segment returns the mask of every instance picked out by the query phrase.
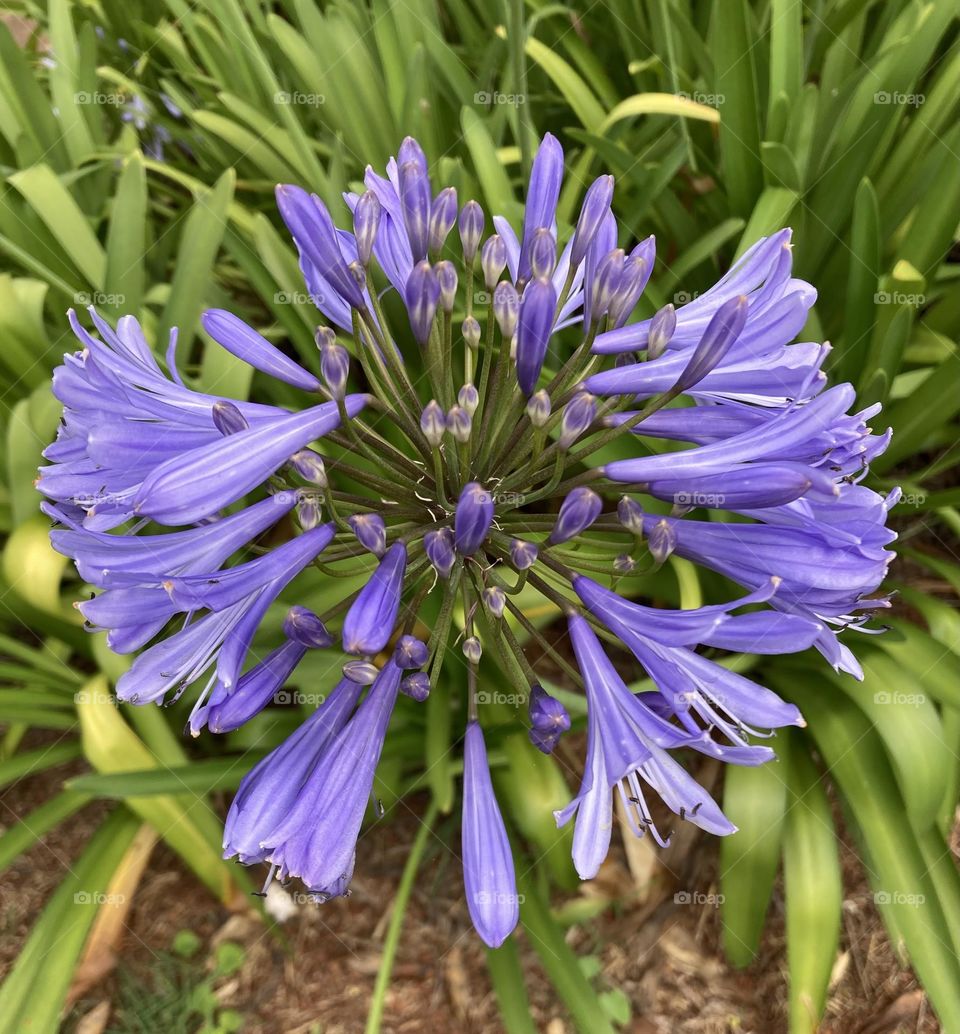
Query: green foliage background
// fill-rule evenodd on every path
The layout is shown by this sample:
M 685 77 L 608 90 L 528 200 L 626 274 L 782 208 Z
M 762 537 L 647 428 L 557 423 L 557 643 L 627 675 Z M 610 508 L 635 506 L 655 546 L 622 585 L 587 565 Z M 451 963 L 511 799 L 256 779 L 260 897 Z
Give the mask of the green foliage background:
M 960 57 L 956 4 L 913 0 L 611 0 L 605 4 L 279 0 L 152 0 L 10 4 L 18 40 L 0 26 L 0 525 L 5 536 L 0 593 L 0 787 L 82 756 L 89 770 L 0 836 L 0 868 L 95 797 L 117 802 L 40 915 L 0 993 L 0 1032 L 56 1030 L 68 984 L 98 910 L 75 907 L 75 895 L 106 892 L 135 856 L 138 829 L 153 828 L 221 901 L 233 903 L 250 888 L 219 857 L 220 822 L 208 794 L 228 788 L 300 719 L 295 710 L 274 713 L 223 739 L 182 742 L 183 709 L 116 709 L 109 688 L 125 664 L 84 632 L 70 604 L 82 587 L 49 545 L 32 479 L 59 417 L 48 378 L 71 343 L 63 311 L 92 302 L 109 315 L 134 312 L 157 343 L 176 325 L 194 384 L 283 404 L 283 390 L 206 343 L 197 321 L 202 308 L 223 305 L 245 315 L 315 370 L 315 311 L 301 291 L 294 251 L 273 210 L 275 182 L 308 184 L 339 212 L 339 197 L 411 133 L 423 142 L 439 180 L 509 216 L 516 216 L 532 148 L 547 128 L 562 136 L 571 171 L 561 199 L 561 222 L 574 220 L 585 184 L 603 169 L 617 176 L 616 215 L 634 237 L 657 234 L 659 258 L 644 312 L 704 289 L 758 236 L 792 224 L 798 272 L 820 291 L 804 339 L 831 340 L 830 375 L 854 381 L 864 402 L 881 401 L 896 437 L 869 477 L 873 487 L 905 486 L 895 517 L 914 578 L 900 589 L 910 617 L 894 618 L 889 635 L 856 641 L 866 682 L 833 675 L 819 658 L 733 659 L 802 707 L 810 728 L 777 738 L 782 764 L 727 771 L 723 805 L 742 832 L 720 848 L 726 946 L 731 962 L 745 966 L 755 954 L 780 860 L 785 877 L 790 1031 L 814 1031 L 824 1002 L 840 926 L 841 889 L 836 832 L 824 785 L 835 785 L 892 939 L 910 960 L 946 1030 L 960 1032 L 960 879 L 946 844 L 960 793 L 960 619 L 949 595 L 960 590 L 958 452 L 960 296 L 955 248 L 960 210 Z M 598 992 L 570 949 L 548 895 L 573 886 L 550 812 L 567 792 L 558 768 L 510 732 L 506 713 L 491 755 L 521 857 L 550 862 L 524 867 L 522 921 L 577 1029 L 594 1034 L 627 1021 L 623 1001 Z M 399 711 L 383 759 L 379 789 L 389 812 L 400 796 L 430 790 L 426 826 L 452 806 L 458 769 L 448 697 L 435 692 L 428 707 Z M 532 1030 L 512 941 L 489 956 L 490 974 L 510 1033 Z M 413 843 L 370 1006 L 370 1032 L 379 1028 L 406 901 L 425 843 Z M 679 562 L 665 569 L 657 594 L 685 607 L 710 598 L 715 584 Z M 301 601 L 321 609 L 335 598 L 319 576 Z M 39 747 L 29 745 L 35 728 L 56 733 Z M 308 666 L 300 682 L 321 692 Z

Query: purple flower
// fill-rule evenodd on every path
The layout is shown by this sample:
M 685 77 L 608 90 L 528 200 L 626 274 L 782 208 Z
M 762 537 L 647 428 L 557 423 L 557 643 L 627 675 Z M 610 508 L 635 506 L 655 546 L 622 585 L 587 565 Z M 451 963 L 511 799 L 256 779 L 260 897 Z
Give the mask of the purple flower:
M 349 653 L 373 655 L 385 647 L 393 632 L 399 608 L 407 557 L 406 548 L 402 542 L 396 542 L 385 553 L 376 570 L 361 591 L 347 613 L 343 628 L 343 648 Z
M 517 324 L 517 378 L 521 390 L 528 396 L 533 392 L 541 372 L 554 322 L 554 314 L 557 302 L 556 291 L 551 280 L 537 277 L 528 284 L 521 299 Z
M 493 789 L 482 730 L 476 721 L 470 721 L 467 726 L 464 744 L 464 761 L 462 835 L 462 848 L 464 883 L 468 909 L 475 928 L 482 940 L 491 948 L 499 947 L 515 928 L 519 919 L 519 906 L 512 855 L 505 827 Z
M 325 319 L 316 333 L 321 378 L 224 309 L 203 315 L 210 339 L 261 373 L 251 383 L 269 399 L 291 399 L 290 386 L 321 395 L 292 410 L 197 391 L 178 371 L 176 331 L 155 349 L 132 316 L 110 325 L 91 309 L 94 333 L 68 314 L 81 348 L 55 370 L 53 388 L 64 415 L 37 482 L 55 526 L 50 538 L 96 592 L 78 605 L 91 630 L 105 629 L 111 650 L 139 654 L 117 684 L 119 699 L 148 704 L 192 693 L 191 733 L 231 731 L 274 704 L 307 672 L 306 652 L 341 642 L 347 655 L 327 664 L 344 675 L 322 706 L 245 778 L 228 816 L 224 849 L 245 863 L 269 862 L 272 876 L 299 876 L 319 900 L 348 892 L 360 829 L 398 693 L 420 702 L 437 693 L 429 720 L 464 708 L 463 854 L 468 909 L 481 938 L 494 947 L 510 935 L 519 914 L 509 842 L 491 784 L 479 714 L 491 655 L 529 705 L 524 724 L 533 746 L 549 754 L 571 722 L 565 706 L 541 686 L 530 664 L 553 649 L 549 615 L 567 620 L 586 700 L 587 748 L 581 789 L 557 821 L 575 820 L 572 854 L 583 878 L 595 876 L 610 844 L 615 788 L 634 832 L 664 843 L 647 803 L 653 792 L 679 817 L 723 836 L 734 829 L 673 752 L 695 752 L 722 763 L 759 765 L 775 756 L 762 737 L 803 721 L 798 709 L 712 652 L 780 655 L 816 648 L 836 669 L 860 676 L 847 629 L 873 632 L 894 535 L 886 525 L 899 493 L 877 494 L 863 480 L 891 437 L 870 429 L 880 407 L 858 408 L 851 385 L 828 386 L 822 368 L 830 346 L 797 339 L 815 299 L 815 290 L 793 274 L 789 230 L 759 240 L 715 286 L 677 308 L 643 297 L 657 262 L 654 237 L 621 246 L 609 175 L 587 187 L 573 231 L 557 215 L 562 189 L 567 213 L 582 184 L 563 181 L 563 149 L 549 134 L 535 155 L 519 236 L 510 220 L 469 201 L 458 214 L 454 187 L 434 189 L 423 149 L 409 136 L 381 172 L 366 168 L 363 193 L 346 193 L 343 220 L 299 186 L 278 187 L 280 212 L 294 238 L 307 291 Z M 744 588 L 731 600 L 716 576 L 704 582 L 714 600 L 696 609 L 670 609 L 642 576 L 676 555 Z M 625 685 L 597 635 L 636 658 L 651 688 L 636 694 Z M 441 666 L 460 648 L 468 675 L 455 693 Z M 521 609 L 530 647 L 513 633 Z M 370 394 L 345 394 L 353 376 Z
M 494 501 L 489 491 L 475 481 L 464 486 L 456 506 L 454 535 L 457 552 L 467 556 L 473 555 L 486 538 L 492 523 L 494 514 Z
M 309 772 L 297 781 L 298 790 L 283 812 L 270 811 L 277 823 L 260 825 L 259 842 L 266 851 L 266 858 L 277 867 L 279 878 L 297 876 L 311 889 L 329 893 L 329 889 L 348 881 L 353 869 L 357 841 L 364 813 L 373 788 L 374 777 L 400 684 L 401 671 L 391 660 L 382 670 L 355 713 L 328 739 Z

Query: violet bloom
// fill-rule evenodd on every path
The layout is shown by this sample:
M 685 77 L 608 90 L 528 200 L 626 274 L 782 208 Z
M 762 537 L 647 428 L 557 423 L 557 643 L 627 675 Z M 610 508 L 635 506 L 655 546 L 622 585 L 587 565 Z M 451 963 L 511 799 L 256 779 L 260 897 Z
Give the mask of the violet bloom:
M 519 898 L 517 894 L 512 854 L 504 823 L 493 789 L 482 730 L 476 721 L 469 721 L 464 742 L 464 766 L 462 832 L 463 875 L 468 909 L 475 928 L 483 941 L 491 948 L 499 947 L 514 929 L 519 919 Z
M 90 631 L 104 630 L 111 650 L 136 655 L 116 688 L 121 701 L 142 704 L 189 698 L 191 734 L 226 732 L 283 701 L 306 670 L 308 650 L 343 649 L 325 668 L 344 674 L 320 708 L 245 777 L 226 822 L 225 853 L 302 880 L 318 900 L 348 892 L 361 827 L 395 704 L 408 713 L 434 692 L 439 714 L 469 714 L 464 746 L 463 851 L 468 912 L 485 943 L 500 945 L 518 921 L 513 862 L 485 757 L 483 680 L 493 677 L 530 704 L 517 719 L 536 749 L 550 753 L 571 724 L 564 705 L 540 685 L 529 658 L 548 655 L 552 637 L 536 622 L 528 657 L 512 632 L 519 598 L 568 625 L 587 703 L 587 749 L 580 791 L 556 818 L 574 822 L 573 855 L 580 876 L 593 878 L 607 853 L 617 792 L 634 833 L 665 842 L 649 808 L 658 796 L 676 816 L 722 836 L 734 829 L 677 756 L 756 766 L 774 758 L 772 731 L 805 723 L 796 707 L 717 657 L 714 651 L 780 655 L 816 648 L 834 669 L 861 676 L 850 641 L 888 602 L 880 590 L 892 555 L 888 515 L 899 493 L 877 494 L 864 479 L 890 437 L 871 429 L 880 407 L 859 408 L 851 385 L 826 386 L 824 343 L 799 340 L 817 293 L 794 273 L 788 228 L 756 241 L 713 287 L 677 308 L 651 300 L 645 289 L 657 270 L 656 240 L 624 241 L 608 175 L 583 190 L 572 231 L 557 216 L 565 169 L 561 142 L 547 134 L 534 159 L 524 207 L 514 222 L 469 200 L 458 213 L 454 188 L 431 182 L 427 155 L 412 137 L 336 211 L 296 184 L 277 188 L 279 211 L 295 242 L 307 292 L 324 317 L 309 370 L 281 336 L 261 332 L 221 308 L 203 314 L 209 347 L 222 347 L 282 388 L 262 395 L 287 407 L 205 393 L 179 372 L 175 336 L 153 343 L 130 315 L 112 325 L 91 309 L 92 331 L 68 314 L 81 348 L 55 370 L 52 390 L 65 409 L 38 480 L 55 545 L 95 592 L 78 605 Z M 742 592 L 687 611 L 667 608 L 644 577 L 677 556 L 742 587 Z M 633 655 L 653 688 L 637 696 L 623 683 L 599 636 Z M 566 203 L 583 185 L 567 183 Z

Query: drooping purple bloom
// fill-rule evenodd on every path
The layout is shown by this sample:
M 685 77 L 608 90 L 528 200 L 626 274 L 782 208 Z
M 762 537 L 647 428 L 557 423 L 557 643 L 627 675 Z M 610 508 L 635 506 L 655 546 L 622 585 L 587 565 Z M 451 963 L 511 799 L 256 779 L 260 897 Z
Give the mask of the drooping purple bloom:
M 336 885 L 352 872 L 357 841 L 364 813 L 372 791 L 376 769 L 399 688 L 402 671 L 390 660 L 383 668 L 354 714 L 327 742 L 312 769 L 299 783 L 299 790 L 283 812 L 272 811 L 278 822 L 273 827 L 261 826 L 260 842 L 267 852 L 266 859 L 278 867 L 279 878 L 298 877 L 311 889 L 324 890 Z
M 317 379 L 236 316 L 222 309 L 206 310 L 200 320 L 207 333 L 225 349 L 255 368 L 268 375 L 307 391 L 317 391 L 320 385 Z
M 464 774 L 462 828 L 462 850 L 464 883 L 468 909 L 476 931 L 489 947 L 497 948 L 505 941 L 519 921 L 519 898 L 517 894 L 512 854 L 505 827 L 492 785 L 482 730 L 476 721 L 470 721 L 467 726 L 464 743 Z

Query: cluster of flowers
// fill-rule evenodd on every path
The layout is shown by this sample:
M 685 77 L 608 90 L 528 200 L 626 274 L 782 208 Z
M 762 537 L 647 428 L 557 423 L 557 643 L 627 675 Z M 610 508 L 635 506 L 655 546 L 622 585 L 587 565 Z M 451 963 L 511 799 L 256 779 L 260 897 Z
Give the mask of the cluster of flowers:
M 189 721 L 192 733 L 232 731 L 268 705 L 307 652 L 339 644 L 350 658 L 326 702 L 245 777 L 226 821 L 224 856 L 271 864 L 270 877 L 299 877 L 320 898 L 346 893 L 375 772 L 399 692 L 423 701 L 435 685 L 461 615 L 465 711 L 462 843 L 467 903 L 483 941 L 498 946 L 518 922 L 515 876 L 507 834 L 492 786 L 477 703 L 478 663 L 485 647 L 527 700 L 528 735 L 547 754 L 571 724 L 566 708 L 540 685 L 513 630 L 537 634 L 515 599 L 521 588 L 535 588 L 566 620 L 589 716 L 581 790 L 555 818 L 575 821 L 572 857 L 583 879 L 595 876 L 609 848 L 615 787 L 635 833 L 662 841 L 646 799 L 652 791 L 679 817 L 721 836 L 734 830 L 715 802 L 670 752 L 686 747 L 729 763 L 756 765 L 774 756 L 756 737 L 803 720 L 794 705 L 698 651 L 698 647 L 779 655 L 815 647 L 835 669 L 860 674 L 838 631 L 861 626 L 885 600 L 876 596 L 891 555 L 886 517 L 892 502 L 857 482 L 889 438 L 872 434 L 848 384 L 826 388 L 824 344 L 796 342 L 816 294 L 792 274 L 789 230 L 759 240 L 715 286 L 687 304 L 630 323 L 656 261 L 653 237 L 625 252 L 612 211 L 613 179 L 603 175 L 588 188 L 575 226 L 561 247 L 556 216 L 564 163 L 561 145 L 548 134 L 533 163 L 521 236 L 499 215 L 485 240 L 485 213 L 448 187 L 434 194 L 423 150 L 408 137 L 382 177 L 368 168 L 365 193 L 346 195 L 354 230 L 338 229 L 323 202 L 294 185 L 277 188 L 279 210 L 296 243 L 307 288 L 329 324 L 317 330 L 318 377 L 239 319 L 218 309 L 202 317 L 209 337 L 256 369 L 318 400 L 297 411 L 202 394 L 177 373 L 175 334 L 161 364 L 131 315 L 111 326 L 91 310 L 97 337 L 69 315 L 82 347 L 55 372 L 54 389 L 65 415 L 38 482 L 56 526 L 52 542 L 100 592 L 79 608 L 119 654 L 143 649 L 116 687 L 121 701 L 163 702 L 204 680 Z M 673 553 L 720 574 L 746 591 L 723 604 L 678 611 L 642 605 L 615 590 L 664 563 Z M 283 621 L 283 644 L 262 659 L 251 654 L 252 639 L 274 601 L 311 564 L 331 573 L 352 565 L 368 572 L 364 586 L 323 615 L 294 604 Z M 651 678 L 655 692 L 632 693 L 608 657 L 604 641 L 628 648 Z M 415 636 L 420 605 L 437 585 L 443 598 L 427 642 Z M 627 458 L 591 463 L 600 450 Z

